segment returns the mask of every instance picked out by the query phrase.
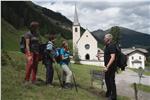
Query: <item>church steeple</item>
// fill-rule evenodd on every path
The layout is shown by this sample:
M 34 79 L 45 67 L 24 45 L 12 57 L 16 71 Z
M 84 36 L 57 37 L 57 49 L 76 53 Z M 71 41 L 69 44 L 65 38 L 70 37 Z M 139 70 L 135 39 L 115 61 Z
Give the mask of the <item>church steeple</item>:
M 80 38 L 80 23 L 79 23 L 77 11 L 76 4 L 75 5 L 75 9 L 74 16 L 74 20 L 72 28 L 72 32 L 73 42 L 73 51 L 74 53 L 76 48 L 77 50 L 78 41 Z
M 75 3 L 75 12 L 74 17 L 74 21 L 73 25 L 80 25 L 78 18 L 77 10 L 76 5 Z

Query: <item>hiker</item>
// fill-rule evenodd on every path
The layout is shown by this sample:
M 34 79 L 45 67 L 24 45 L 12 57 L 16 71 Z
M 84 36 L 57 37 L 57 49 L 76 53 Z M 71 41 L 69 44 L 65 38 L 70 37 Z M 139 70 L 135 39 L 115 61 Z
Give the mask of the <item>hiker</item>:
M 39 36 L 37 32 L 39 28 L 39 23 L 35 21 L 34 21 L 30 23 L 30 31 L 24 34 L 25 42 L 26 47 L 25 50 L 25 55 L 27 60 L 26 67 L 25 82 L 25 83 L 29 83 L 30 79 L 30 75 L 32 74 L 32 84 L 35 84 L 36 82 L 36 78 L 37 70 L 39 59 L 39 47 L 40 43 L 39 40 Z
M 117 52 L 115 44 L 112 43 L 113 36 L 110 34 L 106 34 L 104 37 L 105 48 L 104 53 L 104 60 L 105 66 L 104 70 L 105 74 L 105 79 L 107 90 L 106 94 L 105 96 L 110 98 L 112 100 L 117 100 L 116 86 L 115 81 L 115 73 L 117 69 L 116 64 L 116 54 Z
M 52 34 L 51 36 L 50 34 L 49 40 L 46 44 L 43 57 L 43 64 L 45 65 L 46 69 L 46 85 L 50 86 L 54 86 L 52 84 L 54 73 L 53 64 L 55 61 L 54 57 L 55 55 L 55 49 L 54 44 L 55 40 L 55 36 Z
M 69 53 L 68 43 L 65 41 L 63 41 L 62 46 L 62 48 L 60 50 L 60 54 L 61 58 L 60 65 L 63 71 L 62 80 L 63 80 L 63 84 L 64 88 L 69 89 L 67 88 L 71 88 L 72 84 L 71 86 L 72 72 L 70 69 L 68 65 L 69 65 L 70 58 L 69 57 L 70 54 Z
M 99 49 L 97 52 L 96 58 L 97 56 L 98 60 L 99 62 L 100 60 L 101 54 Z

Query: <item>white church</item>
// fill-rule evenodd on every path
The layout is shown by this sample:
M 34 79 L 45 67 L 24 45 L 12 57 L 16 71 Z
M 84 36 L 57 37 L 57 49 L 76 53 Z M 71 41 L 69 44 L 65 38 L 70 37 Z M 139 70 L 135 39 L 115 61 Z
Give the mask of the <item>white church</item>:
M 73 54 L 75 54 L 75 52 L 78 52 L 78 54 L 80 61 L 81 64 L 94 65 L 100 66 L 104 66 L 104 53 L 102 49 L 98 48 L 98 42 L 94 36 L 90 33 L 88 29 L 86 29 L 86 30 L 82 35 L 81 37 L 80 24 L 78 18 L 78 16 L 76 6 L 75 7 L 74 21 L 73 24 L 72 29 L 73 45 Z M 129 50 L 129 48 L 125 48 L 127 49 L 122 49 L 122 51 L 127 57 L 127 67 L 132 68 L 138 68 L 140 67 L 145 68 L 145 64 L 146 58 L 145 54 L 149 51 L 146 50 L 141 48 L 135 49 Z M 99 61 L 97 57 L 96 56 L 99 49 L 100 50 L 100 54 L 101 56 Z M 140 51 L 140 53 L 138 52 L 136 52 L 136 51 Z M 135 55 L 135 51 L 136 53 Z
M 96 56 L 99 49 L 102 55 L 103 55 L 103 51 L 99 48 L 98 47 L 98 42 L 95 38 L 88 30 L 87 28 L 86 30 L 81 37 L 80 24 L 78 18 L 78 16 L 76 7 L 75 5 L 75 9 L 74 20 L 72 28 L 73 42 L 73 52 L 77 51 L 78 53 L 78 55 L 81 61 L 80 62 L 81 64 L 96 65 L 103 66 L 104 64 L 103 56 L 99 59 L 101 60 L 99 62 L 97 57 Z

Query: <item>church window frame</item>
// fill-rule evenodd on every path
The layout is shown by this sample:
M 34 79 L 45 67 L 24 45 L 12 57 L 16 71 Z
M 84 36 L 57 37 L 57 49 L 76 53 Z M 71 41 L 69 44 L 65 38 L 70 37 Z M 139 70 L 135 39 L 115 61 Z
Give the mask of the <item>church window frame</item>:
M 141 60 L 141 56 L 139 56 L 140 61 Z
M 90 45 L 89 44 L 85 44 L 85 49 L 88 49 L 86 50 L 90 49 Z
M 76 26 L 75 31 L 76 32 L 78 32 L 78 28 Z

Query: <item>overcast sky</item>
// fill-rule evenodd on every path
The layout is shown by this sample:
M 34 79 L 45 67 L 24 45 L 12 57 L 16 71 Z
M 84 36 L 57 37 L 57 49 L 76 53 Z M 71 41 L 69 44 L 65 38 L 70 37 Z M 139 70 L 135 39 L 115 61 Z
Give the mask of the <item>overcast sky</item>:
M 92 2 L 87 0 L 82 0 L 82 2 L 78 0 L 74 1 L 66 0 L 42 0 L 33 0 L 33 2 L 43 7 L 45 7 L 52 10 L 56 12 L 60 12 L 61 14 L 65 16 L 72 21 L 73 21 L 74 17 L 74 12 L 75 2 L 77 6 L 77 10 L 80 24 L 85 28 L 87 28 L 91 31 L 93 31 L 99 29 L 105 30 L 115 25 L 124 27 L 128 28 L 141 32 L 150 34 L 150 1 L 146 0 L 117 0 L 119 1 L 113 0 L 104 0 L 106 1 L 98 0 L 93 0 Z

